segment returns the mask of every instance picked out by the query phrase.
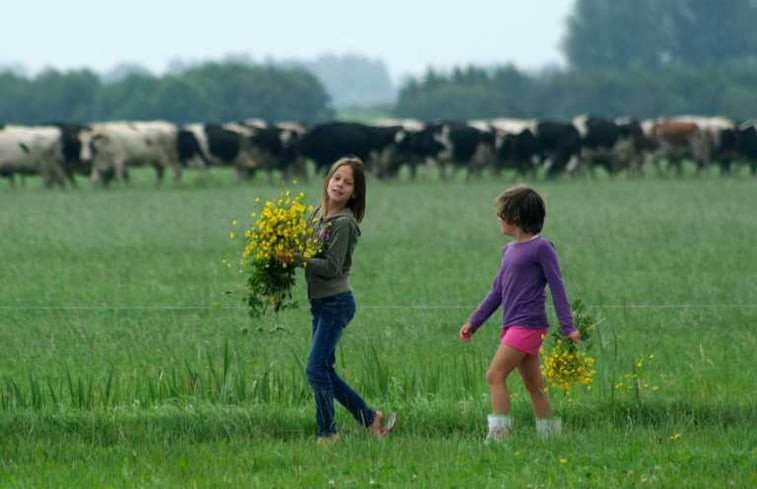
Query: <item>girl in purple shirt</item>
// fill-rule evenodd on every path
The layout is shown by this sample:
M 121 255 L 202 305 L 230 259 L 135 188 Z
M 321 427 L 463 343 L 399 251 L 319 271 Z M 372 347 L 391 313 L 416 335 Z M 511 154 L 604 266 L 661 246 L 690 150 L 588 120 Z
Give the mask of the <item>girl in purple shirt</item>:
M 507 190 L 494 200 L 502 234 L 512 236 L 513 240 L 505 245 L 499 270 L 487 295 L 460 329 L 459 335 L 464 342 L 468 342 L 479 327 L 501 306 L 502 310 L 502 326 L 501 341 L 486 373 L 486 379 L 490 390 L 492 411 L 488 418 L 488 440 L 502 440 L 511 434 L 513 427 L 512 420 L 509 416 L 510 404 L 506 381 L 510 373 L 517 368 L 531 399 L 539 435 L 548 435 L 561 431 L 561 420 L 552 417 L 551 406 L 539 364 L 538 352 L 548 328 L 545 289 L 548 283 L 563 336 L 575 342 L 579 341 L 580 334 L 574 325 L 561 274 L 557 255 L 552 243 L 539 235 L 545 218 L 545 203 L 537 192 L 527 186 L 517 186 Z

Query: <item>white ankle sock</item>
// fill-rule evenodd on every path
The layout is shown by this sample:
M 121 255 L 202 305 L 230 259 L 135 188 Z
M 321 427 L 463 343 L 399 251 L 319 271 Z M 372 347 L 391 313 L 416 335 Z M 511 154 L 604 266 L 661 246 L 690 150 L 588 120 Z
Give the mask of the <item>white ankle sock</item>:
M 536 421 L 536 428 L 538 436 L 546 437 L 558 434 L 561 432 L 562 422 L 560 418 L 537 418 Z
M 496 439 L 503 439 L 507 437 L 512 433 L 513 427 L 513 419 L 506 415 L 496 414 L 491 414 L 487 416 L 488 426 L 488 434 L 487 438 Z

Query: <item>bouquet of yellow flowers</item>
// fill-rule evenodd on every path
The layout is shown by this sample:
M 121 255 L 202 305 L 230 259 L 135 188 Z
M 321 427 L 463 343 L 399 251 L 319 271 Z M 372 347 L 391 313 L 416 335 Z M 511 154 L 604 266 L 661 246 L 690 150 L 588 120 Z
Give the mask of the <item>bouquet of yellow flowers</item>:
M 564 392 L 569 394 L 573 386 L 577 384 L 589 385 L 593 380 L 596 372 L 594 368 L 595 359 L 587 354 L 584 350 L 590 347 L 590 339 L 596 327 L 599 323 L 586 311 L 581 301 L 577 300 L 572 305 L 574 323 L 581 335 L 581 345 L 577 345 L 570 340 L 563 339 L 557 331 L 553 333 L 554 343 L 548 351 L 543 345 L 540 351 L 544 357 L 542 367 L 542 371 L 548 383 Z
M 243 232 L 244 246 L 241 253 L 241 261 L 242 269 L 247 276 L 247 286 L 246 301 L 251 316 L 258 317 L 265 313 L 269 307 L 276 312 L 293 304 L 291 292 L 295 282 L 295 262 L 298 257 L 308 258 L 316 254 L 317 240 L 313 235 L 313 228 L 307 217 L 313 208 L 302 203 L 305 194 L 301 192 L 296 195 L 287 190 L 281 192 L 276 199 L 263 202 L 257 197 L 254 202 L 256 208 L 250 215 L 254 220 Z

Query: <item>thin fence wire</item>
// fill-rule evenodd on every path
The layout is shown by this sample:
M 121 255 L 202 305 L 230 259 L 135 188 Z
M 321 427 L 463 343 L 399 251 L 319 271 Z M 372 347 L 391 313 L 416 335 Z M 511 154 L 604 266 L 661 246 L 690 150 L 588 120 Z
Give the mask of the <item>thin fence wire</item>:
M 120 310 L 153 311 L 159 312 L 164 311 L 224 310 L 234 311 L 247 308 L 243 305 L 116 305 L 0 305 L 0 310 L 11 311 L 15 310 L 22 311 L 53 310 L 58 311 L 99 311 Z M 586 304 L 586 307 L 591 307 L 603 309 L 685 309 L 708 308 L 733 309 L 744 309 L 757 308 L 757 304 L 751 303 L 685 303 L 681 304 Z M 477 304 L 463 305 L 388 305 L 373 304 L 375 305 L 361 305 L 360 309 L 383 310 L 449 310 L 474 309 Z

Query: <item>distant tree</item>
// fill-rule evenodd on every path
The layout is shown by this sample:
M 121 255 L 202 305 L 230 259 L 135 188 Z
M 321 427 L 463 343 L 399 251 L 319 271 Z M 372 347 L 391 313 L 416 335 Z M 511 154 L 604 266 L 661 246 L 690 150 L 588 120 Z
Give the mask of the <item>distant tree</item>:
M 335 107 L 366 106 L 393 103 L 397 94 L 385 65 L 382 61 L 354 55 L 337 56 L 333 55 L 325 55 L 300 65 L 313 73 L 324 86 L 331 97 Z
M 130 120 L 146 118 L 145 110 L 150 104 L 150 96 L 156 89 L 159 83 L 159 79 L 151 74 L 133 73 L 118 81 L 102 85 L 97 97 L 91 120 Z
M 120 81 L 131 75 L 138 75 L 147 77 L 152 76 L 151 70 L 137 63 L 121 63 L 118 64 L 108 71 L 100 75 L 101 80 L 106 83 L 112 83 Z
M 53 120 L 65 120 L 75 122 L 82 122 L 88 120 L 91 115 L 91 109 L 100 85 L 99 77 L 91 70 L 74 70 L 64 73 L 51 69 L 47 69 L 38 75 L 31 83 L 26 101 L 28 105 L 25 119 L 29 122 L 43 122 Z
M 577 0 L 567 24 L 567 32 L 563 42 L 563 50 L 571 67 L 579 69 L 640 67 L 647 69 L 656 69 L 672 64 L 697 65 L 719 63 L 734 59 L 756 62 L 757 28 L 757 2 L 752 0 L 639 0 Z
M 609 67 L 627 68 L 635 66 L 650 69 L 655 69 L 663 65 L 671 55 L 669 42 L 662 26 L 664 6 L 669 0 L 615 0 L 610 2 L 603 0 L 577 0 L 573 10 L 567 21 L 567 32 L 562 44 L 564 53 L 571 67 L 582 69 Z
M 147 104 L 143 111 L 142 117 L 152 119 L 163 119 L 178 123 L 183 123 L 214 120 L 218 120 L 219 107 L 211 101 L 203 87 L 187 77 L 174 75 L 162 77 L 147 97 Z
M 215 106 L 214 117 L 218 121 L 237 120 L 253 117 L 271 120 L 297 120 L 308 122 L 327 119 L 333 116 L 333 110 L 330 105 L 330 99 L 324 88 L 310 72 L 300 68 L 278 68 L 271 65 L 255 66 L 240 64 L 208 63 L 188 70 L 183 75 L 206 94 L 207 99 Z
M 20 64 L 16 63 L 9 63 L 7 64 L 0 64 L 0 73 L 5 73 L 7 72 L 17 76 L 20 78 L 28 78 L 30 74 L 29 70 L 24 66 Z
M 29 86 L 29 82 L 22 76 L 11 70 L 0 71 L 0 105 L 0 124 L 12 122 L 27 122 L 27 106 L 26 102 L 27 98 L 30 93 Z
M 731 60 L 741 60 L 757 62 L 757 0 L 666 0 L 667 7 L 664 13 L 664 23 L 669 30 L 669 40 L 674 60 L 688 65 L 697 66 L 705 64 L 719 64 Z
M 433 70 L 428 70 L 421 81 L 411 80 L 401 89 L 395 114 L 400 117 L 413 117 L 430 120 L 451 119 L 469 119 L 501 116 L 506 113 L 515 116 L 525 116 L 528 109 L 532 81 L 525 75 L 510 65 L 505 67 L 489 69 L 473 67 L 455 68 L 448 76 Z

